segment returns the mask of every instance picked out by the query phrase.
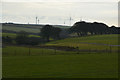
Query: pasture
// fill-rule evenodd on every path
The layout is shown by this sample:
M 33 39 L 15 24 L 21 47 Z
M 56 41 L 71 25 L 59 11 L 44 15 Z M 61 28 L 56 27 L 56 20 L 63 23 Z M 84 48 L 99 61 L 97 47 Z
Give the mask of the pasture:
M 107 50 L 105 49 L 110 50 L 108 49 L 112 48 L 113 52 L 114 50 L 117 51 L 118 50 L 118 46 L 112 46 L 113 45 L 118 45 L 118 35 L 116 34 L 112 34 L 110 35 L 97 35 L 91 36 L 81 37 L 69 38 L 55 41 L 47 43 L 46 44 L 46 45 L 51 46 L 66 46 L 75 47 L 79 47 L 79 49 L 86 49 L 89 50 L 87 49 L 92 50 Z M 111 45 L 111 47 L 110 46 L 108 45 Z
M 3 38 L 4 37 L 8 36 L 12 38 L 15 38 L 16 36 L 16 34 L 14 33 L 2 33 Z M 29 37 L 39 37 L 41 36 L 35 35 L 29 35 Z
M 9 26 L 3 26 L 2 28 L 3 30 L 7 30 L 19 32 L 20 31 L 24 31 L 32 33 L 39 33 L 40 31 L 40 27 L 39 29 L 37 28 L 33 28 L 21 27 Z
M 118 70 L 117 54 L 116 53 L 112 54 L 114 53 L 110 54 L 92 54 L 74 55 L 75 54 L 69 55 L 51 55 L 33 56 L 3 56 L 3 77 L 6 78 L 117 78 Z
M 2 48 L 2 54 L 6 56 L 13 56 L 17 55 L 20 56 L 18 55 L 22 56 L 26 56 L 29 55 L 27 56 L 32 55 L 30 56 L 35 55 L 49 55 L 62 54 L 75 54 L 76 52 L 65 51 L 61 51 L 52 49 L 48 49 L 33 47 L 31 47 L 27 46 L 29 47 L 23 46 L 4 46 L 6 47 Z
M 55 44 L 66 43 L 66 42 L 71 43 L 78 43 L 82 42 L 93 43 L 100 43 L 114 45 L 118 45 L 118 36 L 120 35 L 116 34 L 113 34 L 109 35 L 97 35 L 89 36 L 81 37 L 69 38 L 55 41 L 47 43 L 50 44 Z M 67 44 L 65 44 L 65 45 L 66 45 Z
M 6 46 L 8 47 L 3 48 L 3 60 L 2 58 L 3 66 L 3 77 L 8 78 L 115 78 L 119 77 L 117 76 L 118 70 L 117 72 L 118 64 L 118 60 L 117 53 L 84 53 L 76 54 L 76 52 L 58 51 L 55 52 L 55 50 L 49 49 L 35 48 L 31 48 L 31 53 L 29 56 L 29 48 L 25 47 L 10 46 Z
M 40 33 L 40 29 L 45 25 L 41 25 L 29 24 L 14 24 L 8 25 L 10 24 L 5 24 L 1 26 L 3 27 L 2 28 L 3 30 L 16 31 L 14 32 L 25 31 L 31 33 Z M 66 28 L 70 28 L 70 26 L 58 25 L 53 25 L 53 26 L 65 29 Z
M 79 55 L 77 52 L 71 51 L 67 51 L 51 49 L 41 48 L 34 46 L 35 47 L 29 46 L 12 46 L 5 45 L 2 49 L 2 55 L 3 53 L 2 61 L 3 73 L 2 73 L 4 78 L 118 78 L 118 53 L 116 52 L 109 53 L 103 52 L 105 53 L 93 52 L 79 52 Z M 76 38 L 69 38 L 46 43 L 45 45 L 50 46 L 56 45 L 59 46 L 68 46 L 79 47 L 79 49 L 100 49 L 98 50 L 106 49 L 107 46 L 109 50 L 109 46 L 103 45 L 87 44 L 90 43 L 96 43 L 114 45 L 119 45 L 117 44 L 118 40 L 118 35 L 98 35 L 96 36 L 92 36 Z M 112 50 L 118 50 L 118 47 L 113 45 Z

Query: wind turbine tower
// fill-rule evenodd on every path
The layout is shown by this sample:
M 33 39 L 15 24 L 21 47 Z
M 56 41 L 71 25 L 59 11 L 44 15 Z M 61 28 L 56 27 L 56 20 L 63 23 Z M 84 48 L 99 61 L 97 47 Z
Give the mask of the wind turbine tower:
M 36 15 L 36 25 L 37 23 L 38 19 L 37 21 L 38 17 Z
M 39 18 L 38 20 L 38 25 L 39 23 Z
M 82 18 L 81 17 L 80 22 L 82 22 Z
M 65 25 L 65 20 L 64 23 Z
M 69 20 L 70 22 L 70 27 L 71 25 L 71 21 L 73 20 L 70 16 Z

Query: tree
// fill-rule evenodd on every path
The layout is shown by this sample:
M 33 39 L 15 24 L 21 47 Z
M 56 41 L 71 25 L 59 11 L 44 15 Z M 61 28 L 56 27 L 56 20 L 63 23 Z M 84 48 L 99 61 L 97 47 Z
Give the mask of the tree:
M 11 37 L 7 36 L 6 37 L 2 36 L 2 42 L 5 43 L 12 43 L 13 39 Z
M 61 29 L 61 31 L 59 35 L 60 35 L 60 38 L 66 38 L 70 36 L 68 35 L 72 33 L 72 32 L 69 28 L 67 29 Z
M 73 33 L 77 33 L 78 36 L 84 36 L 88 35 L 89 32 L 91 35 L 96 34 L 108 34 L 109 32 L 109 28 L 106 24 L 102 23 L 94 22 L 95 23 L 90 23 L 82 21 L 80 22 L 76 22 L 70 29 Z M 115 31 L 115 30 L 114 29 L 114 31 Z
M 53 26 L 49 25 L 46 25 L 42 27 L 40 34 L 47 42 L 51 41 L 49 39 L 52 34 L 52 30 Z
M 52 30 L 51 37 L 56 40 L 60 39 L 60 33 L 62 30 L 60 28 L 52 27 Z
M 41 29 L 40 35 L 48 42 L 51 41 L 49 39 L 50 37 L 56 40 L 59 39 L 60 39 L 60 33 L 62 30 L 60 28 L 54 27 L 50 25 L 46 25 L 42 27 L 44 28 Z
M 110 33 L 114 34 L 118 34 L 119 32 L 119 28 L 115 27 L 116 26 L 111 26 L 109 30 L 110 32 Z
M 15 40 L 17 44 L 27 44 L 28 42 L 28 33 L 24 31 L 20 31 L 19 34 L 18 32 Z
M 78 36 L 83 36 L 87 35 L 88 29 L 88 24 L 86 22 L 82 21 L 83 22 L 77 22 L 72 26 L 70 30 L 75 33 L 77 33 Z
M 56 40 L 59 39 L 60 39 L 60 33 L 62 30 L 60 28 L 54 27 L 50 25 L 46 25 L 42 27 L 44 28 L 41 29 L 40 35 L 48 42 L 51 41 L 49 39 L 50 37 Z

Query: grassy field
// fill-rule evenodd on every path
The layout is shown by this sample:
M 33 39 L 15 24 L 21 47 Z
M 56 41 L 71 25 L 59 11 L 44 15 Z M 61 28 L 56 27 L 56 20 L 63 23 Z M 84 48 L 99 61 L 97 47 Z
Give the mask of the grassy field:
M 14 31 L 18 32 L 22 30 L 27 32 L 34 33 L 39 33 L 40 31 L 40 29 L 35 28 L 31 28 L 19 27 L 9 26 L 11 27 L 7 26 L 6 26 L 1 29 Z
M 110 46 L 105 45 L 104 44 L 112 45 L 118 45 L 118 35 L 116 34 L 113 34 L 109 35 L 97 35 L 93 36 L 81 37 L 69 38 L 55 41 L 47 43 L 45 44 L 51 46 L 51 45 L 60 46 L 68 46 L 75 47 L 79 47 L 79 49 L 94 49 L 99 50 L 110 49 Z M 114 50 L 118 50 L 118 47 L 116 46 L 112 46 L 113 51 Z M 99 45 L 100 44 L 102 44 L 104 45 Z M 91 44 L 89 43 L 94 43 L 92 44 Z M 95 43 L 97 44 L 93 44 Z
M 18 26 L 19 25 L 13 25 L 15 24 L 11 25 L 6 25 L 2 26 L 2 29 L 5 30 L 15 31 L 18 32 L 22 30 L 30 33 L 39 33 L 41 28 L 45 25 L 29 25 L 31 24 L 26 25 L 22 25 L 22 24 Z M 70 26 L 57 25 L 53 25 L 54 27 L 58 27 L 63 29 L 66 28 L 70 28 Z
M 12 56 L 16 55 L 20 55 L 21 57 L 21 55 L 25 56 L 30 54 L 31 55 L 47 55 L 51 54 L 49 55 L 54 54 L 52 55 L 57 54 L 74 54 L 77 52 L 63 51 L 62 51 L 51 49 L 38 48 L 32 47 L 31 48 L 24 46 L 25 47 L 21 46 L 22 47 L 18 46 L 4 46 L 6 47 L 2 48 L 2 51 L 3 55 Z
M 60 40 L 48 43 L 49 44 L 55 44 L 66 43 L 78 43 L 82 42 L 95 43 L 101 43 L 114 45 L 118 45 L 118 34 L 113 34 L 109 35 L 97 35 L 91 36 L 81 37 L 69 38 L 62 40 Z M 67 44 L 65 44 L 65 45 L 66 45 Z
M 8 36 L 12 38 L 15 38 L 16 36 L 16 34 L 14 33 L 2 33 L 2 36 L 5 36 L 3 37 Z M 41 36 L 35 35 L 29 35 L 29 37 L 39 37 Z
M 74 55 L 52 55 L 34 56 L 3 56 L 3 77 L 8 78 L 117 78 L 118 70 L 117 68 L 118 64 L 117 55 L 116 53 L 112 54 L 114 53 L 110 54 L 92 54 Z
M 3 71 L 3 77 L 8 78 L 117 78 L 118 76 L 118 54 L 114 52 L 115 53 L 96 53 L 90 52 L 92 53 L 86 52 L 79 52 L 79 54 L 76 53 L 78 52 L 66 51 L 62 51 L 51 49 L 46 49 L 34 47 L 28 48 L 30 47 L 22 46 L 5 46 L 2 48 L 2 52 L 3 56 L 2 59 L 3 65 L 2 63 Z M 83 43 L 83 42 L 92 43 L 98 43 L 114 45 L 119 45 L 117 44 L 118 40 L 118 35 L 98 35 L 94 36 L 85 37 L 75 38 L 70 38 L 47 43 L 45 45 L 50 45 L 66 46 L 70 46 L 77 47 L 77 46 L 81 49 L 90 49 L 88 48 L 95 49 L 103 49 L 107 47 L 109 48 L 109 46 L 98 45 L 90 44 Z M 118 47 L 112 47 L 113 50 L 117 50 Z

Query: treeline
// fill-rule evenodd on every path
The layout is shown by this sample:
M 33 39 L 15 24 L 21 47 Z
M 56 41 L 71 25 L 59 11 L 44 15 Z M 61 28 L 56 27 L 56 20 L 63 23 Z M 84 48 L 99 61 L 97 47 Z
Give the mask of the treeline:
M 70 28 L 70 32 L 73 33 L 77 33 L 78 36 L 83 36 L 92 35 L 105 34 L 120 34 L 119 29 L 120 31 L 120 28 L 118 27 L 113 26 L 109 27 L 105 24 L 103 23 L 93 22 L 95 23 L 89 23 L 82 21 L 81 22 L 77 22 Z
M 71 34 L 73 33 L 77 33 L 77 36 L 81 37 L 79 36 L 95 35 L 110 34 L 120 34 L 120 27 L 110 26 L 112 27 L 110 27 L 103 23 L 93 22 L 95 23 L 89 23 L 82 21 L 80 22 L 76 22 L 72 27 L 67 29 L 63 29 L 56 27 L 55 27 L 51 25 L 46 25 L 41 28 L 40 31 L 39 36 L 41 37 L 29 37 L 29 33 L 25 32 L 26 31 L 21 31 L 17 33 L 15 34 L 17 34 L 15 38 L 12 38 L 8 36 L 4 37 L 3 35 L 2 39 L 3 43 L 17 44 L 20 45 L 37 45 L 41 43 L 42 43 L 42 44 L 50 41 L 50 39 L 53 40 L 57 40 L 65 38 L 70 37 Z
M 2 42 L 6 44 L 11 44 L 24 45 L 33 45 L 31 46 L 36 45 L 40 44 L 38 43 L 43 43 L 44 42 L 42 38 L 38 37 L 33 37 L 35 36 L 31 37 L 28 35 L 30 34 L 24 31 L 19 31 L 21 32 L 16 33 L 16 37 L 2 36 Z
M 41 28 L 40 36 L 48 42 L 50 41 L 50 37 L 56 40 L 60 39 L 60 33 L 62 30 L 60 28 L 54 27 L 50 25 L 46 25 L 44 26 L 43 26 L 42 30 Z
M 3 43 L 11 44 L 24 45 L 33 45 L 31 46 L 37 45 L 41 43 L 42 44 L 46 42 L 49 42 L 50 40 L 50 38 L 54 40 L 56 40 L 60 39 L 60 33 L 62 30 L 62 29 L 54 27 L 50 25 L 45 25 L 45 27 L 44 25 L 42 29 L 40 29 L 40 32 L 39 37 L 32 37 L 28 36 L 30 35 L 28 32 L 22 31 L 16 33 L 16 37 L 14 38 L 12 38 L 8 36 L 2 36 L 2 39 Z

